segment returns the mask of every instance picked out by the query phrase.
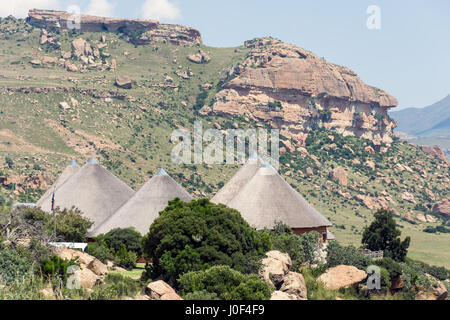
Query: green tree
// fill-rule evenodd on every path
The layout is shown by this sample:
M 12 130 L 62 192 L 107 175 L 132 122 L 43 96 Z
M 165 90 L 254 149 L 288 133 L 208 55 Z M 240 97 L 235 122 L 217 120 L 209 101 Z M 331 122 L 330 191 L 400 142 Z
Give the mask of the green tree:
M 170 202 L 168 206 L 152 224 L 149 232 L 144 241 L 144 253 L 153 259 L 153 265 L 148 268 L 151 278 L 162 276 L 168 281 L 175 284 L 175 280 L 184 272 L 202 270 L 215 265 L 227 265 L 243 273 L 255 272 L 259 267 L 257 261 L 261 259 L 265 251 L 261 235 L 251 228 L 238 212 L 223 205 L 217 205 L 212 203 L 206 198 L 185 203 L 177 199 Z
M 384 251 L 384 255 L 398 261 L 405 261 L 405 260 L 410 243 L 410 237 L 406 237 L 402 242 L 400 238 L 401 232 L 398 228 L 391 212 L 382 208 L 375 213 L 375 219 L 370 226 L 366 227 L 364 230 L 362 238 L 362 244 L 368 249 L 374 251 Z

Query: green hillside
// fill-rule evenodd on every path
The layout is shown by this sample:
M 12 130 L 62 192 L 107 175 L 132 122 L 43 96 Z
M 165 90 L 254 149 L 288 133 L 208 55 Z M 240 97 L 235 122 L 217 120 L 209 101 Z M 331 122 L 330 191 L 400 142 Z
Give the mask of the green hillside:
M 29 25 L 24 20 L 0 19 L 0 154 L 0 196 L 7 201 L 35 202 L 73 157 L 81 164 L 93 155 L 108 169 L 137 191 L 161 166 L 196 197 L 210 197 L 236 172 L 238 165 L 175 165 L 171 160 L 170 154 L 174 145 L 170 140 L 172 131 L 179 128 L 193 129 L 194 120 L 201 119 L 205 128 L 216 126 L 225 129 L 234 127 L 247 128 L 266 125 L 237 117 L 199 116 L 198 109 L 211 102 L 216 93 L 227 79 L 229 70 L 244 60 L 249 50 L 245 47 L 227 48 L 216 48 L 205 46 L 177 46 L 160 42 L 140 47 L 129 43 L 121 33 L 105 33 L 108 45 L 101 50 L 101 60 L 110 64 L 113 58 L 118 62 L 115 71 L 89 66 L 81 72 L 69 72 L 60 64 L 32 66 L 31 61 L 49 56 L 60 59 L 62 51 L 71 52 L 71 41 L 80 37 L 96 46 L 100 40 L 100 33 L 54 33 L 55 42 L 59 42 L 61 50 L 47 44 L 39 45 L 40 30 Z M 371 221 L 375 206 L 386 204 L 398 213 L 398 222 L 402 229 L 402 236 L 412 236 L 409 257 L 433 264 L 450 267 L 450 234 L 431 234 L 423 232 L 426 227 L 448 224 L 442 217 L 436 216 L 429 210 L 435 202 L 450 194 L 450 176 L 448 167 L 411 144 L 396 139 L 386 154 L 366 152 L 367 147 L 374 147 L 372 141 L 351 137 L 344 137 L 334 132 L 318 129 L 309 136 L 305 150 L 282 155 L 280 171 L 283 177 L 334 224 L 332 231 L 341 243 L 359 245 L 363 228 Z M 341 165 L 348 174 L 348 183 L 343 187 L 329 178 L 330 170 Z M 197 53 L 200 48 L 212 58 L 208 63 L 196 64 L 189 61 L 186 56 Z M 121 89 L 114 85 L 117 76 L 130 76 L 133 89 Z M 414 218 L 420 213 L 436 217 L 436 223 L 423 223 Z M 408 212 L 412 218 L 411 222 L 405 217 Z

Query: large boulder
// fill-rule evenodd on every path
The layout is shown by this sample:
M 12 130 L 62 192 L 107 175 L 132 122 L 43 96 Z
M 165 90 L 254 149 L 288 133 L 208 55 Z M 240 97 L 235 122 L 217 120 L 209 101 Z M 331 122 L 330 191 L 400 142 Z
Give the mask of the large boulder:
M 317 279 L 324 284 L 326 288 L 333 290 L 337 290 L 341 288 L 348 288 L 357 285 L 367 278 L 367 272 L 360 270 L 353 266 L 340 265 L 329 269 Z
M 291 263 L 289 257 L 289 260 L 286 259 L 286 255 L 280 252 L 274 252 L 273 251 L 266 253 L 267 257 L 262 260 L 261 274 L 263 278 L 266 283 L 273 287 L 277 287 L 282 284 L 284 276 L 289 272 L 289 268 Z
M 423 290 L 418 292 L 415 298 L 417 300 L 446 300 L 448 296 L 448 291 L 443 283 L 432 276 L 428 274 L 425 274 L 431 282 L 431 286 L 427 290 Z
M 283 283 L 280 289 L 280 291 L 296 296 L 298 298 L 295 300 L 307 300 L 307 290 L 305 281 L 303 275 L 299 273 L 293 272 L 289 272 L 283 279 Z
M 182 298 L 177 294 L 173 288 L 163 281 L 159 280 L 154 282 L 149 283 L 145 290 L 147 295 L 153 300 L 182 300 Z

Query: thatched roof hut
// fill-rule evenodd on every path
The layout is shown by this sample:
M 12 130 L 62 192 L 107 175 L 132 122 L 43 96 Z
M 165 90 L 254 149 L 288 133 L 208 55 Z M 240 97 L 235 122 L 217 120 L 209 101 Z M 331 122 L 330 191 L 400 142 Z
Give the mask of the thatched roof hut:
M 262 229 L 266 227 L 272 229 L 275 221 L 281 221 L 287 224 L 295 231 L 298 229 L 310 231 L 311 230 L 317 230 L 320 232 L 319 228 L 323 228 L 323 231 L 332 224 L 314 208 L 296 191 L 282 178 L 274 168 L 269 165 L 264 164 L 253 177 L 227 205 L 230 207 L 238 210 L 249 224 L 257 229 Z
M 70 163 L 56 180 L 53 184 L 44 194 L 39 200 L 36 204 L 37 206 L 41 206 L 45 200 L 49 197 L 51 198 L 54 191 L 56 190 L 63 184 L 80 169 L 80 167 L 76 161 L 77 160 L 72 160 Z
M 162 169 L 160 169 L 157 174 L 144 185 L 136 194 L 117 210 L 117 212 L 91 232 L 89 236 L 96 236 L 100 234 L 106 233 L 115 228 L 124 228 L 133 227 L 143 235 L 148 233 L 150 226 L 159 215 L 160 212 L 167 207 L 169 201 L 178 198 L 184 201 L 188 201 L 192 200 L 192 196 Z
M 73 175 L 62 185 L 55 191 L 55 207 L 65 208 L 69 209 L 73 206 L 81 210 L 84 216 L 88 218 L 94 222 L 93 229 L 99 225 L 113 214 L 113 213 L 136 193 L 126 184 L 104 168 L 94 159 L 90 159 L 86 164 Z M 40 205 L 44 211 L 51 212 L 51 203 L 52 193 Z
M 214 203 L 219 204 L 219 203 L 227 205 L 239 192 L 253 177 L 259 169 L 263 162 L 256 154 L 253 154 L 249 159 L 245 165 L 240 168 L 237 172 L 223 187 L 211 200 Z

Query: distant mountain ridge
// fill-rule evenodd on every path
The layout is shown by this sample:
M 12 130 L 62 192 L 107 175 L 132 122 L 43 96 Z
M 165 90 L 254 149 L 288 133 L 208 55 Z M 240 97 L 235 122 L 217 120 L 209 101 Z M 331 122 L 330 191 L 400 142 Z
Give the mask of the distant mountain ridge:
M 450 94 L 448 96 L 436 103 L 424 108 L 409 108 L 399 111 L 390 112 L 390 115 L 397 121 L 398 125 L 396 131 L 401 132 L 420 137 L 450 137 Z

